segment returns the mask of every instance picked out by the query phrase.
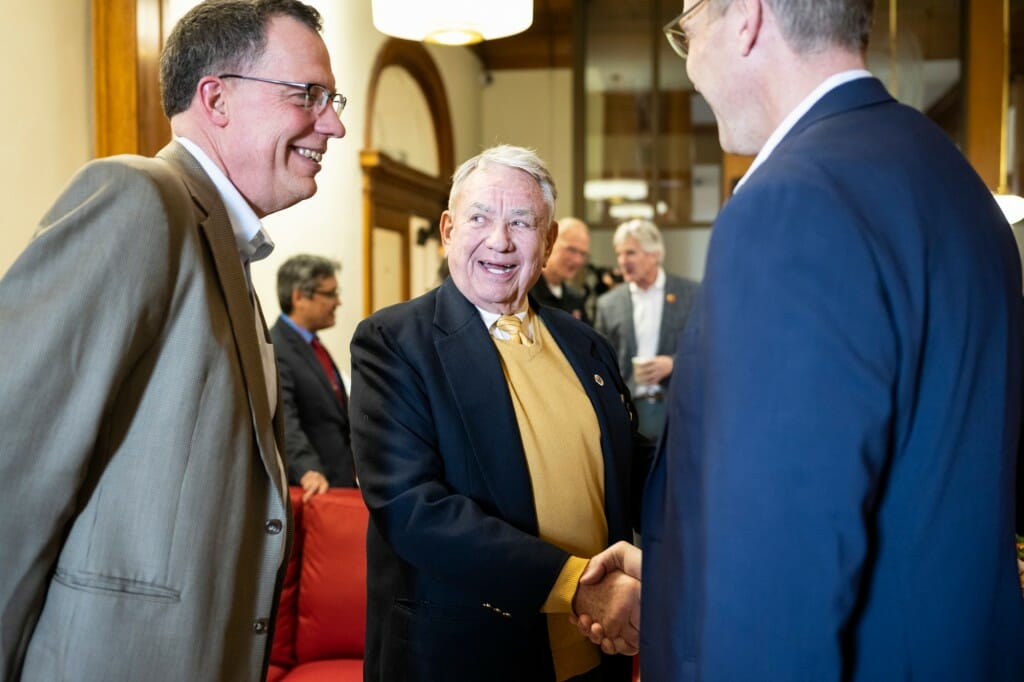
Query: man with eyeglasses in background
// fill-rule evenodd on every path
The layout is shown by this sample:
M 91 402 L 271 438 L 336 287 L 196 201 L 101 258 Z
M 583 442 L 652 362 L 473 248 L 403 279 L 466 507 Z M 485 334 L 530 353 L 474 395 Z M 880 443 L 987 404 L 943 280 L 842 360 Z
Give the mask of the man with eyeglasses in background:
M 591 323 L 585 307 L 585 295 L 572 284 L 572 280 L 586 263 L 589 256 L 590 238 L 588 226 L 580 219 L 573 217 L 566 217 L 558 221 L 559 231 L 550 255 L 541 271 L 541 276 L 530 292 L 540 304 L 561 309 L 585 323 Z
M 699 680 L 1018 680 L 1024 678 L 1024 613 L 1014 557 L 1014 474 L 1020 439 L 1022 368 L 1021 272 L 1013 236 L 988 190 L 948 137 L 917 111 L 897 103 L 864 67 L 873 8 L 870 0 L 696 0 L 665 28 L 670 42 L 686 60 L 687 73 L 716 115 L 723 150 L 757 157 L 715 222 L 701 293 L 677 353 L 666 432 L 644 495 L 641 657 L 644 682 Z M 621 543 L 603 558 L 608 565 L 638 572 L 640 552 Z
M 5 680 L 262 680 L 272 640 L 272 623 L 290 540 L 288 491 L 280 453 L 284 445 L 272 348 L 249 276 L 249 266 L 273 248 L 259 220 L 313 195 L 328 140 L 344 136 L 341 108 L 317 10 L 295 0 L 212 0 L 196 6 L 173 28 L 160 59 L 163 102 L 175 139 L 154 158 L 122 156 L 94 161 L 81 169 L 41 221 L 40 229 L 0 284 L 0 497 L 8 507 L 0 519 L 0 676 Z
M 281 382 L 281 399 L 284 412 L 287 459 L 286 463 L 289 483 L 304 488 L 303 502 L 331 487 L 355 487 L 354 461 L 351 448 L 346 389 L 341 374 L 316 332 L 335 326 L 335 310 L 341 305 L 336 274 L 340 266 L 338 262 L 315 255 L 301 254 L 291 257 L 282 264 L 277 273 L 277 292 L 282 314 L 270 330 Z

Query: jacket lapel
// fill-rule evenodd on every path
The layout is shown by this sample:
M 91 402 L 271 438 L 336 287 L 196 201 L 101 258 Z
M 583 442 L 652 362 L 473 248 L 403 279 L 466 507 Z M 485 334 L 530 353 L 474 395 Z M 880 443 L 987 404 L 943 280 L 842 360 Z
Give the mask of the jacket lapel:
M 172 142 L 159 152 L 158 156 L 174 166 L 181 172 L 196 205 L 207 216 L 200 223 L 200 228 L 209 245 L 216 273 L 225 302 L 229 320 L 247 392 L 257 441 L 264 464 L 270 478 L 283 500 L 287 500 L 287 491 L 281 489 L 281 471 L 278 461 L 278 443 L 283 442 L 283 426 L 282 415 L 278 414 L 272 420 L 263 365 L 256 334 L 257 324 L 256 312 L 258 303 L 253 292 L 251 299 L 231 225 L 223 204 L 212 183 L 195 158 L 176 142 Z M 260 312 L 263 332 L 268 333 Z
M 537 524 L 532 490 L 516 418 L 497 350 L 475 307 L 461 294 L 449 278 L 438 290 L 434 324 L 441 334 L 435 338 L 435 347 L 450 384 L 456 406 L 471 443 L 471 449 L 494 500 L 502 516 L 521 529 L 537 534 Z

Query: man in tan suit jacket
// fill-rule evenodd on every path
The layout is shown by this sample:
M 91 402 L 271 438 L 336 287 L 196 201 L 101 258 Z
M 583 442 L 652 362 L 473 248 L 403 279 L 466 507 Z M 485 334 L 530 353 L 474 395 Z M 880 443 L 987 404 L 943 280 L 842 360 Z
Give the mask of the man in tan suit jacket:
M 176 138 L 154 158 L 123 156 L 95 161 L 82 169 L 43 219 L 38 234 L 0 282 L 0 497 L 6 504 L 0 519 L 0 680 L 259 680 L 264 675 L 278 590 L 290 538 L 288 501 L 280 452 L 282 440 L 276 373 L 264 321 L 248 280 L 248 265 L 271 248 L 259 219 L 311 196 L 328 139 L 345 135 L 338 115 L 345 99 L 337 94 L 317 11 L 294 0 L 233 0 L 201 4 L 182 19 L 168 40 L 161 62 L 162 99 Z

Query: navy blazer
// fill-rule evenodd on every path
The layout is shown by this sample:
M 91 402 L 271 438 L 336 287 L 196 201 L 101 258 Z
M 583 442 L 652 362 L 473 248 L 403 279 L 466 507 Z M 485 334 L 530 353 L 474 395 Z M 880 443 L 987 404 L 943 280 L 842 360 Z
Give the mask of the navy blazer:
M 659 451 L 645 500 L 642 659 L 644 682 L 691 680 L 1020 680 L 1024 666 L 1024 608 L 1014 560 L 1013 489 L 1021 404 L 1021 274 L 1013 237 L 987 189 L 947 137 L 918 112 L 895 102 L 874 78 L 851 81 L 830 92 L 809 111 L 722 210 L 713 230 L 701 295 L 676 355 L 666 438 Z
M 361 488 L 371 514 L 368 542 L 368 602 L 365 678 L 368 682 L 400 680 L 554 680 L 545 615 L 540 611 L 569 553 L 539 538 L 531 486 L 516 419 L 498 352 L 477 310 L 450 280 L 417 299 L 381 310 L 359 324 L 353 338 L 352 438 Z M 609 345 L 590 328 L 563 312 L 531 303 L 573 368 L 592 403 L 601 427 L 609 542 L 631 538 L 646 464 L 634 455 L 635 426 L 629 396 Z M 629 658 L 617 657 L 606 660 L 612 679 L 629 679 Z
M 278 319 L 270 331 L 281 382 L 282 408 L 284 412 L 286 447 L 286 461 L 289 483 L 296 486 L 304 474 L 312 470 L 321 472 L 332 487 L 355 487 L 354 465 L 350 442 L 348 414 L 332 388 L 325 373 L 310 344 L 283 320 Z M 344 383 L 339 373 L 338 378 L 344 392 Z

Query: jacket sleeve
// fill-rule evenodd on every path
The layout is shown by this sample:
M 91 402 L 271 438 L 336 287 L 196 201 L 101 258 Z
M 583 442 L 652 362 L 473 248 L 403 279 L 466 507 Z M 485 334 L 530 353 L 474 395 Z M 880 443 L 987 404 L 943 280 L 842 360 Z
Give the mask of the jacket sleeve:
M 100 475 L 104 462 L 93 461 L 94 444 L 104 437 L 108 409 L 124 380 L 146 348 L 156 340 L 168 311 L 181 235 L 170 228 L 169 211 L 191 210 L 187 192 L 167 197 L 176 187 L 155 183 L 149 175 L 110 159 L 89 164 L 76 176 L 44 218 L 34 238 L 0 282 L 0 424 L 0 497 L 8 506 L 0 521 L 0 679 L 17 679 L 68 527 L 84 502 L 85 482 Z

